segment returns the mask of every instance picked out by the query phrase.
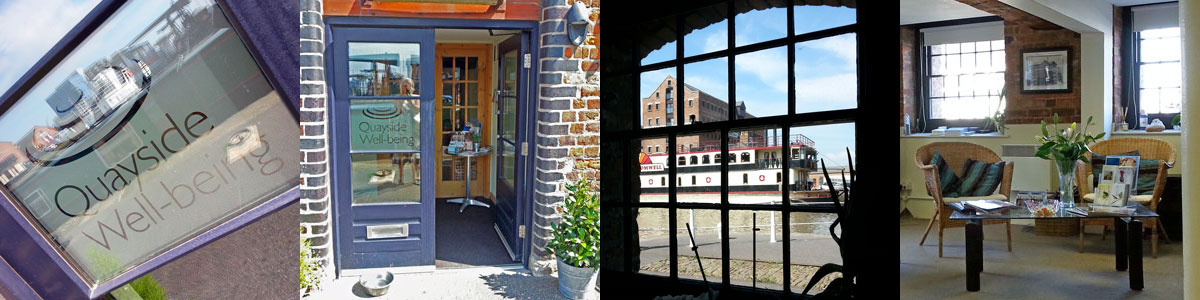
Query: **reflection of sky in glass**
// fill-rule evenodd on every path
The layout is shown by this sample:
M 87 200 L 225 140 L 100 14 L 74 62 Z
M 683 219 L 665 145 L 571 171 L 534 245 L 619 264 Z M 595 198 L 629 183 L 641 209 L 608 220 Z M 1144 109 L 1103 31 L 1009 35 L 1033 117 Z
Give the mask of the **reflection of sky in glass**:
M 0 90 L 6 90 L 38 60 L 88 13 L 92 10 L 99 0 L 40 0 L 38 1 L 0 1 L 0 28 L 4 28 L 0 33 L 0 39 L 6 43 L 0 43 L 0 69 L 6 72 L 0 72 Z
M 856 38 L 852 33 L 797 44 L 796 78 L 797 86 L 798 112 L 806 112 L 855 107 L 856 98 Z M 749 113 L 756 116 L 778 115 L 781 107 L 786 109 L 787 101 L 787 50 L 768 50 L 739 55 L 736 61 L 737 90 L 738 100 L 746 102 Z M 855 17 L 853 9 L 818 6 L 798 6 L 795 10 L 798 34 L 814 30 L 824 29 L 854 23 Z M 695 31 L 685 37 L 685 53 L 704 53 L 726 49 L 727 34 L 726 20 Z M 728 88 L 725 78 L 725 69 L 724 64 L 713 63 L 700 66 L 688 66 L 685 80 L 689 83 L 706 83 L 702 89 L 713 94 L 723 94 Z M 759 18 L 750 18 L 751 22 L 738 22 L 737 36 L 748 36 L 752 40 L 768 37 L 782 37 L 775 32 L 787 30 L 778 24 L 758 22 Z M 674 75 L 674 68 L 642 73 L 640 95 L 644 97 L 654 90 L 666 75 Z M 674 43 L 670 43 L 649 54 L 643 61 L 663 61 L 674 57 Z M 757 14 L 786 14 L 786 9 L 756 11 Z
M 35 86 L 0 118 L 0 128 L 13 129 L 0 131 L 0 141 L 16 141 L 26 134 L 33 125 L 52 125 L 56 113 L 43 101 L 77 68 L 84 68 L 99 60 L 109 56 L 127 46 L 155 20 L 151 18 L 134 18 L 121 16 L 155 16 L 163 14 L 173 3 L 166 1 L 134 1 L 123 6 L 117 13 L 98 29 Z M 191 1 L 190 7 L 201 7 L 211 5 L 211 1 Z

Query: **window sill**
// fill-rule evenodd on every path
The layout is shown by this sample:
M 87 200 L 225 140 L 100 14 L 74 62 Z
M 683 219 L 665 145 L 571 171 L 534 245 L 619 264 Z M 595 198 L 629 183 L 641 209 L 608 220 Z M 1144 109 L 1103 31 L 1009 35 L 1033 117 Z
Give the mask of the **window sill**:
M 1148 132 L 1139 129 L 1140 130 L 1114 131 L 1112 135 L 1116 136 L 1117 135 L 1181 135 L 1181 130 L 1168 129 L 1161 132 Z
M 994 132 L 993 133 L 977 134 L 958 136 L 936 136 L 929 133 L 915 133 L 911 135 L 901 136 L 901 138 L 1006 138 L 1010 136 L 1006 135 L 1002 135 L 998 133 Z

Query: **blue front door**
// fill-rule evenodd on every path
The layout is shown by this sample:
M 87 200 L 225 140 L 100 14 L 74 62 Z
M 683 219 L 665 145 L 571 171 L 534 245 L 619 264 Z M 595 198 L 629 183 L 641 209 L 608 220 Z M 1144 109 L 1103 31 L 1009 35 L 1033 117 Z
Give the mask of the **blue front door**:
M 334 213 L 337 266 L 342 270 L 351 269 L 420 266 L 432 266 L 435 260 L 434 211 L 434 165 L 432 161 L 436 140 L 433 135 L 434 117 L 434 32 L 429 29 L 347 28 L 333 27 L 329 52 L 331 65 L 326 66 L 333 75 L 329 80 L 332 109 L 329 114 L 331 184 Z
M 499 107 L 497 112 L 498 120 L 497 150 L 496 219 L 495 227 L 514 262 L 521 261 L 525 245 L 520 240 L 525 236 L 523 222 L 526 205 L 521 199 L 522 185 L 526 174 L 525 159 L 528 152 L 526 117 L 527 101 L 521 101 L 527 98 L 528 71 L 522 66 L 526 51 L 527 33 L 523 32 L 498 44 L 496 53 L 499 69 L 497 82 Z

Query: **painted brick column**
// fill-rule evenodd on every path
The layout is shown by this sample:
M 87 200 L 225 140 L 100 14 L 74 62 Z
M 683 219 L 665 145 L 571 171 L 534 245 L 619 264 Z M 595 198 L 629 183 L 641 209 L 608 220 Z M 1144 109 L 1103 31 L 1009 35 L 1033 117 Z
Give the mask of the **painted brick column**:
M 549 255 L 545 247 L 550 236 L 550 223 L 560 221 L 560 216 L 555 210 L 555 206 L 561 204 L 565 196 L 564 184 L 583 178 L 595 181 L 593 188 L 598 188 L 600 127 L 599 120 L 600 88 L 599 55 L 600 29 L 599 22 L 599 0 L 580 0 L 592 9 L 591 20 L 595 23 L 583 46 L 575 46 L 570 42 L 567 30 L 566 14 L 575 1 L 567 0 L 543 0 L 542 5 L 543 18 L 540 24 L 539 53 L 537 128 L 535 154 L 534 214 L 531 241 L 533 249 L 530 260 L 534 264 L 553 264 L 554 258 Z
M 302 237 L 310 239 L 313 250 L 312 257 L 320 259 L 320 263 L 324 268 L 326 278 L 334 277 L 330 199 L 329 192 L 327 116 L 326 110 L 327 100 L 324 61 L 324 26 L 321 0 L 300 0 L 300 47 L 301 97 L 300 119 L 301 133 L 300 141 L 301 159 L 301 190 L 300 208 Z

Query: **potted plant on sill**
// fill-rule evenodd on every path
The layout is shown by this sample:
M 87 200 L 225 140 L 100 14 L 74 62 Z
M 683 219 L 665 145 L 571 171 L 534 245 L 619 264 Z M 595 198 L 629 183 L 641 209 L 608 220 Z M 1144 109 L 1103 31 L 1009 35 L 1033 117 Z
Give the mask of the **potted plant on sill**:
M 546 247 L 557 258 L 558 278 L 558 289 L 563 296 L 572 299 L 582 299 L 587 291 L 594 288 L 598 263 L 600 237 L 599 226 L 600 220 L 598 195 L 592 192 L 590 180 L 582 179 L 574 183 L 567 183 L 565 189 L 569 192 L 562 205 L 555 208 L 561 215 L 561 223 L 551 224 L 551 238 Z

